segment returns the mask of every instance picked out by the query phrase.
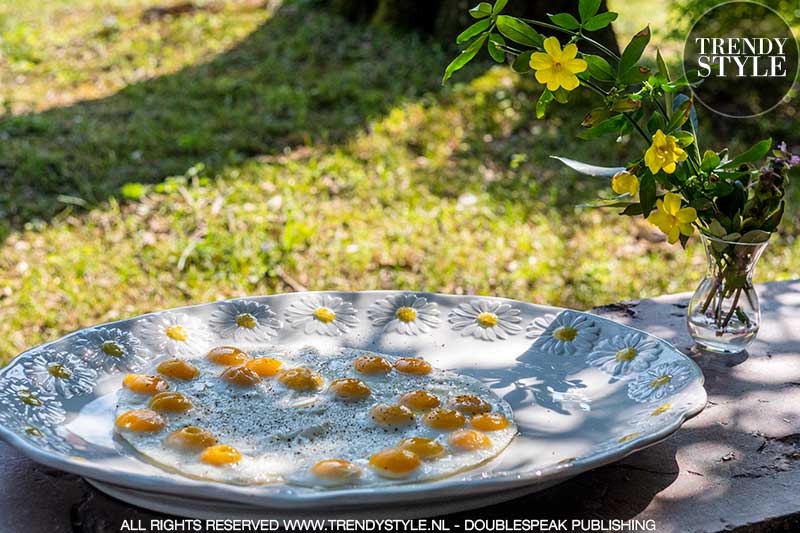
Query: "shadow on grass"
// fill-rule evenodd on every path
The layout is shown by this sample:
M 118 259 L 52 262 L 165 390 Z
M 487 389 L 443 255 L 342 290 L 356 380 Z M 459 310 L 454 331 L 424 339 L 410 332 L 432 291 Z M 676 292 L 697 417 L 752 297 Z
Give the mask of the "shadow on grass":
M 0 119 L 0 211 L 14 228 L 34 219 L 47 220 L 65 207 L 63 199 L 90 206 L 119 193 L 121 185 L 132 182 L 157 183 L 202 161 L 212 176 L 215 169 L 259 155 L 278 154 L 288 148 L 315 143 L 339 143 L 402 100 L 415 98 L 438 87 L 446 54 L 413 34 L 395 35 L 351 24 L 333 14 L 290 5 L 280 8 L 275 15 L 235 47 L 208 62 L 183 69 L 179 72 L 132 84 L 109 97 L 33 114 Z

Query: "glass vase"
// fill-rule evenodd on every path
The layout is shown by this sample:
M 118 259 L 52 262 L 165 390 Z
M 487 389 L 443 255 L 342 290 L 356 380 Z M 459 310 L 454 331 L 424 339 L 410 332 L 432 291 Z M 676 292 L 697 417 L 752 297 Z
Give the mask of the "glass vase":
M 731 242 L 701 234 L 707 261 L 707 270 L 705 276 L 694 293 L 689 304 L 687 321 L 690 334 L 700 348 L 713 352 L 731 354 L 743 352 L 757 336 L 761 318 L 759 299 L 752 282 L 753 273 L 757 262 L 768 242 L 751 243 Z

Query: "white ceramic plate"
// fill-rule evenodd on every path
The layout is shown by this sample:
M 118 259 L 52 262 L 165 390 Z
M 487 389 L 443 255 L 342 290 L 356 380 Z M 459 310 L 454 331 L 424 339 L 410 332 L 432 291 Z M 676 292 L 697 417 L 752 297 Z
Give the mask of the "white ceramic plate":
M 389 291 L 300 293 L 238 299 L 164 311 L 85 329 L 25 352 L 0 371 L 0 437 L 39 462 L 89 478 L 102 489 L 130 503 L 187 516 L 290 514 L 300 511 L 320 516 L 353 514 L 368 507 L 387 515 L 422 502 L 427 515 L 483 506 L 538 489 L 618 459 L 667 437 L 707 404 L 700 368 L 668 343 L 634 329 L 594 315 L 497 298 Z M 261 345 L 313 345 L 321 348 L 346 346 L 391 354 L 422 356 L 435 366 L 469 375 L 486 383 L 512 406 L 520 433 L 497 459 L 475 470 L 431 482 L 372 488 L 315 489 L 280 484 L 245 487 L 191 479 L 162 469 L 143 460 L 113 435 L 114 406 L 123 375 L 145 367 L 152 359 L 168 355 L 196 356 L 222 343 L 246 348 Z M 314 318 L 314 310 L 321 305 L 332 310 L 337 318 L 328 324 Z M 416 319 L 407 323 L 396 318 L 400 307 L 412 307 Z M 256 328 L 238 327 L 236 318 L 246 314 L 255 318 Z M 166 333 L 178 325 L 188 334 L 185 341 L 174 340 Z

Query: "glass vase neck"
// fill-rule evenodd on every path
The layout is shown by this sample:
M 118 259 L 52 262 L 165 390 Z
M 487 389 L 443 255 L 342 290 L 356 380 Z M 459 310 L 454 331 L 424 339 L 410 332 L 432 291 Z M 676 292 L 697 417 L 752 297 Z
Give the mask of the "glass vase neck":
M 767 245 L 768 241 L 753 243 L 745 243 L 733 241 L 728 241 L 700 234 L 703 243 L 707 261 L 708 275 L 715 277 L 726 271 L 734 271 L 743 275 L 747 281 L 751 282 L 755 266 Z

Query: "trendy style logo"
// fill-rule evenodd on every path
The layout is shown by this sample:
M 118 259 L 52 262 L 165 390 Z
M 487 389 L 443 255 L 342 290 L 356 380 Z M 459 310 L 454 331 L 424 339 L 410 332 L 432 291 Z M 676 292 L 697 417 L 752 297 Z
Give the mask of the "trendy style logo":
M 732 69 L 736 77 L 786 77 L 787 73 L 785 47 L 789 38 L 720 38 L 698 37 L 694 41 L 699 45 L 700 53 L 698 58 L 699 76 L 703 78 L 713 75 L 724 78 Z
M 738 0 L 721 4 L 706 12 L 695 24 L 687 37 L 684 48 L 684 70 L 689 78 L 701 80 L 693 89 L 695 99 L 712 111 L 728 117 L 741 118 L 753 117 L 768 112 L 791 97 L 798 73 L 798 44 L 788 23 L 773 8 L 748 0 Z

